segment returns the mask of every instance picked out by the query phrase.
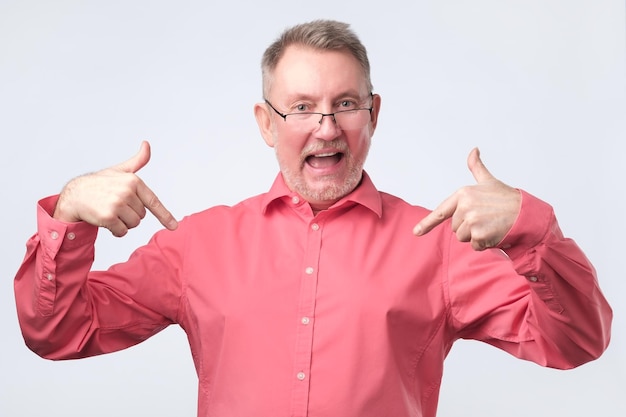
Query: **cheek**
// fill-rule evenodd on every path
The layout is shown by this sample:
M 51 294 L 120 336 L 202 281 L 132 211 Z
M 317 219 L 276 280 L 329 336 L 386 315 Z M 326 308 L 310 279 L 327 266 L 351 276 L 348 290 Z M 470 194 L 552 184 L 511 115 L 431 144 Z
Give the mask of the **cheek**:
M 291 138 L 287 138 L 283 136 L 279 139 L 275 137 L 274 149 L 278 159 L 283 165 L 285 164 L 289 165 L 300 164 L 301 160 L 302 147 L 299 142 Z
M 348 138 L 348 144 L 352 154 L 355 156 L 361 156 L 367 153 L 369 149 L 371 142 L 371 136 L 369 130 L 364 130 L 349 137 Z
M 284 155 L 296 156 L 300 157 L 300 156 L 306 145 L 309 138 L 309 136 L 295 133 L 284 130 L 276 129 L 274 135 L 274 140 L 275 146 L 280 148 L 280 153 Z

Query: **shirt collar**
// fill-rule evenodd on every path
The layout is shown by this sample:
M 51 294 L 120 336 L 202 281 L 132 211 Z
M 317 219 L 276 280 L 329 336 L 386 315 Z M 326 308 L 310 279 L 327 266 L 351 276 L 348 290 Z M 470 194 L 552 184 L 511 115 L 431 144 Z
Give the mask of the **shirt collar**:
M 382 202 L 380 194 L 374 185 L 367 173 L 363 171 L 361 182 L 352 192 L 331 206 L 330 209 L 344 206 L 351 203 L 360 205 L 374 212 L 379 218 L 382 217 Z M 305 201 L 296 193 L 291 191 L 287 186 L 281 173 L 276 176 L 273 184 L 268 192 L 263 196 L 262 205 L 262 211 L 264 215 L 270 206 L 278 201 L 286 199 L 292 200 L 295 198 Z

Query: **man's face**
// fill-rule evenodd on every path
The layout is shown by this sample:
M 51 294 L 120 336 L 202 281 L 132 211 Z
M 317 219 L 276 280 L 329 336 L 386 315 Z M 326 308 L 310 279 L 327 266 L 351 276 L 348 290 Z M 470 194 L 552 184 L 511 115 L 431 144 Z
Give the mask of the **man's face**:
M 300 46 L 291 46 L 285 52 L 273 74 L 268 100 L 281 113 L 317 112 L 327 114 L 351 108 L 374 108 L 371 113 L 364 110 L 359 112 L 360 117 L 365 119 L 363 127 L 347 129 L 334 121 L 332 116 L 323 117 L 321 123 L 317 123 L 322 116 L 315 116 L 315 121 L 310 128 L 303 130 L 286 121 L 266 104 L 257 105 L 255 113 L 266 143 L 274 147 L 282 174 L 289 188 L 304 197 L 315 210 L 325 209 L 352 191 L 359 183 L 375 127 L 380 103 L 378 95 L 371 98 L 363 72 L 357 60 L 347 52 L 331 51 L 322 51 Z

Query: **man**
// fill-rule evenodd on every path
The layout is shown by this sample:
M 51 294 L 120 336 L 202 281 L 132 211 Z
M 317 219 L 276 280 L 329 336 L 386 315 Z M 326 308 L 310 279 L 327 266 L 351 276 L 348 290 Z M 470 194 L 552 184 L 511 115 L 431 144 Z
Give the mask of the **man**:
M 564 238 L 549 205 L 492 177 L 473 149 L 467 163 L 477 182 L 456 192 L 432 212 L 377 190 L 363 168 L 381 108 L 381 96 L 373 93 L 366 50 L 346 24 L 333 21 L 315 21 L 290 28 L 263 54 L 263 101 L 253 108 L 264 141 L 275 150 L 281 171 L 269 191 L 230 207 L 214 207 L 177 221 L 135 173 L 149 161 L 150 147 L 144 142 L 138 154 L 120 165 L 71 180 L 60 194 L 39 201 L 38 233 L 29 241 L 26 257 L 15 279 L 18 314 L 26 342 L 37 354 L 50 359 L 77 358 L 120 350 L 141 342 L 169 325 L 178 324 L 186 331 L 199 379 L 198 416 L 435 416 L 444 360 L 455 340 L 462 338 L 481 340 L 523 359 L 559 369 L 572 368 L 599 357 L 608 345 L 612 312 L 599 289 L 593 267 L 573 241 Z M 105 227 L 118 237 L 139 224 L 148 209 L 170 230 L 162 230 L 127 260 L 104 271 L 91 271 L 97 228 Z

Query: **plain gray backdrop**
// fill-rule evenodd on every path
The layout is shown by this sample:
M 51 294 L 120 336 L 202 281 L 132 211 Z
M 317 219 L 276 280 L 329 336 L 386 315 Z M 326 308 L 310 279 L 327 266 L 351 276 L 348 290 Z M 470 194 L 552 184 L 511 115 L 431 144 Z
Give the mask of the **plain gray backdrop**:
M 25 253 L 25 241 L 35 230 L 36 200 L 58 192 L 71 177 L 118 163 L 133 155 L 144 138 L 152 143 L 153 158 L 140 174 L 178 218 L 215 204 L 230 204 L 267 190 L 278 170 L 273 151 L 262 142 L 252 113 L 253 104 L 261 100 L 259 60 L 264 49 L 287 26 L 318 18 L 333 18 L 350 22 L 369 50 L 375 91 L 383 97 L 380 121 L 366 168 L 379 188 L 431 209 L 459 187 L 474 182 L 464 162 L 471 147 L 480 146 L 484 162 L 494 175 L 553 204 L 565 235 L 575 239 L 596 266 L 601 286 L 615 311 L 612 345 L 600 359 L 571 371 L 556 371 L 525 362 L 477 342 L 457 342 L 447 361 L 440 399 L 439 416 L 582 416 L 622 417 L 626 415 L 625 227 L 626 83 L 624 2 L 611 0 L 289 1 L 0 1 L 0 159 L 3 227 L 0 300 L 0 417 L 195 416 L 197 382 L 184 333 L 174 326 L 140 345 L 118 353 L 78 361 L 50 362 L 35 356 L 23 343 L 15 314 L 12 280 Z M 160 227 L 152 217 L 120 240 L 100 231 L 95 267 L 101 269 L 124 259 Z

